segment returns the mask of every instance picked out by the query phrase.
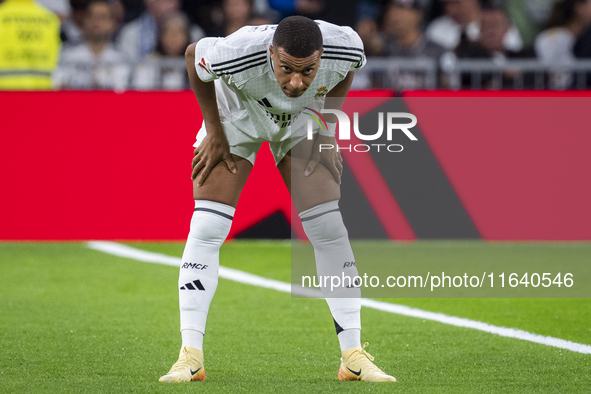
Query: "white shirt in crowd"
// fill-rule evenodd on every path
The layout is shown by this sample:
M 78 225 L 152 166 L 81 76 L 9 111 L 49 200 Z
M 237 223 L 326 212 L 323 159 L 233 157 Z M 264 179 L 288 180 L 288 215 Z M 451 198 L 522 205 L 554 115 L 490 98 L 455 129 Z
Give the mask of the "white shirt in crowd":
M 125 54 L 130 61 L 138 61 L 155 51 L 158 37 L 157 38 L 158 31 L 155 19 L 151 14 L 145 12 L 138 18 L 128 23 L 122 28 L 120 33 L 117 38 L 116 43 L 118 50 Z M 192 25 L 190 30 L 191 40 L 194 43 L 205 36 L 204 32 L 198 25 Z
M 545 30 L 538 34 L 535 40 L 534 48 L 539 59 L 547 63 L 563 63 L 575 60 L 573 49 L 576 39 L 573 33 L 567 29 L 562 27 L 558 27 Z
M 557 27 L 542 31 L 535 39 L 534 48 L 537 56 L 542 62 L 559 65 L 571 62 L 576 60 L 573 50 L 576 40 L 575 35 L 567 29 L 562 27 Z M 554 89 L 565 89 L 569 88 L 572 82 L 572 77 L 571 73 L 557 71 L 550 74 L 550 86 Z
M 116 50 L 112 44 L 108 44 L 100 55 L 97 56 L 93 54 L 87 45 L 84 43 L 71 47 L 65 48 L 62 52 L 59 65 L 54 75 L 54 86 L 57 88 L 80 89 L 106 89 L 123 90 L 128 87 L 130 75 L 130 67 L 125 63 L 126 59 L 121 53 Z
M 425 34 L 427 38 L 449 50 L 453 50 L 459 44 L 462 31 L 462 27 L 449 16 L 443 15 L 433 20 L 428 26 Z M 517 28 L 513 24 L 504 37 L 503 43 L 506 50 L 515 51 L 520 51 L 523 47 L 523 41 Z M 478 41 L 480 33 L 480 24 L 476 20 L 468 24 L 465 29 L 467 37 L 470 41 Z
M 136 67 L 132 80 L 132 87 L 135 89 L 145 90 L 150 89 L 181 90 L 190 88 L 187 72 L 184 60 L 184 58 L 170 59 L 154 56 L 148 56 L 143 62 Z M 171 60 L 181 60 L 177 63 L 171 62 Z

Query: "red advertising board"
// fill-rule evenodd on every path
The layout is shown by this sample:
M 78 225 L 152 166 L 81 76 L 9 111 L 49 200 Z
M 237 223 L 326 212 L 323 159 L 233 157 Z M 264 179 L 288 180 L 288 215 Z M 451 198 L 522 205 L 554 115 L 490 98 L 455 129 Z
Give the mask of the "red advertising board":
M 194 138 L 203 120 L 191 91 L 178 92 L 0 92 L 0 240 L 75 240 L 98 239 L 131 240 L 183 240 L 186 236 L 192 209 L 190 170 Z M 421 122 L 421 132 L 481 237 L 490 240 L 591 240 L 591 217 L 589 172 L 591 165 L 585 149 L 591 144 L 591 137 L 582 124 L 577 130 L 557 123 L 548 128 L 543 112 L 552 111 L 551 104 L 532 104 L 531 108 L 523 108 L 513 119 L 518 122 L 519 134 L 490 120 L 466 118 L 473 130 L 451 127 L 458 117 L 473 112 L 468 102 L 464 108 L 424 105 L 425 101 L 406 100 L 409 109 L 419 117 L 428 110 L 431 120 L 442 119 L 440 125 L 430 121 Z M 231 238 L 279 210 L 289 221 L 291 205 L 289 195 L 269 154 L 262 151 L 241 198 L 230 236 Z M 567 116 L 581 115 L 575 104 L 564 104 Z M 355 92 L 357 96 L 388 96 L 391 92 Z M 301 234 L 301 228 L 294 227 L 296 234 Z M 423 98 L 429 93 L 416 93 Z

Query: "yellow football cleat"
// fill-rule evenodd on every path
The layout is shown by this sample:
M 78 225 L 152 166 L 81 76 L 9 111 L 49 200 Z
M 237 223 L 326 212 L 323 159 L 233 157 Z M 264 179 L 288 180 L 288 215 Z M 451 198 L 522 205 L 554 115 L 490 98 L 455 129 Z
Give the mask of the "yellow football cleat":
M 197 349 L 190 347 L 183 347 L 180 352 L 178 361 L 173 365 L 169 372 L 159 379 L 160 382 L 175 383 L 179 382 L 202 381 L 206 379 L 206 375 L 203 362 L 204 358 L 202 350 Z
M 380 369 L 373 363 L 374 357 L 365 351 L 365 347 L 369 345 L 367 341 L 363 346 L 363 348 L 358 347 L 346 350 L 342 352 L 341 363 L 338 374 L 338 378 L 343 381 L 358 380 L 372 382 L 396 382 L 395 378 L 387 374 Z

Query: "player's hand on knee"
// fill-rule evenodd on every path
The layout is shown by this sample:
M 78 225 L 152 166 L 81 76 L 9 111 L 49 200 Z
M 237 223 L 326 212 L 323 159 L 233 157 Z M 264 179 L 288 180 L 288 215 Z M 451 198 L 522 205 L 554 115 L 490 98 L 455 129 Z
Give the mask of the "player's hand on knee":
M 338 184 L 340 185 L 343 168 L 342 162 L 343 160 L 341 155 L 336 148 L 337 144 L 334 137 L 323 136 L 319 136 L 314 142 L 311 158 L 306 167 L 304 174 L 306 176 L 312 175 L 318 163 L 321 163 L 328 168 Z M 331 145 L 334 147 L 330 149 L 320 149 L 321 143 L 325 146 Z
M 202 186 L 212 169 L 219 163 L 223 161 L 231 173 L 235 174 L 237 170 L 229 149 L 229 145 L 225 137 L 222 138 L 213 136 L 209 133 L 195 150 L 192 165 L 192 172 L 191 179 L 196 180 L 198 185 Z

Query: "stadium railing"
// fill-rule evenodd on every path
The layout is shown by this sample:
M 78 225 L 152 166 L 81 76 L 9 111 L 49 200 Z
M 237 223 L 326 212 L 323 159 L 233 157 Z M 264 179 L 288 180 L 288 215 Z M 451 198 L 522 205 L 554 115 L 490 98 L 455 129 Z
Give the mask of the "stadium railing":
M 591 82 L 588 78 L 588 73 L 591 73 L 591 60 L 579 60 L 574 62 L 550 64 L 528 59 L 518 59 L 502 60 L 459 60 L 446 69 L 446 73 L 450 76 L 450 88 L 455 89 L 463 88 L 480 89 L 485 87 L 483 81 L 487 74 L 492 78 L 491 88 L 496 89 L 519 89 L 532 88 L 537 90 L 544 89 L 554 90 L 575 89 L 579 90 L 589 88 Z M 510 86 L 503 85 L 502 80 L 505 73 L 512 74 Z M 470 74 L 470 86 L 461 85 L 463 75 Z M 534 86 L 527 86 L 525 81 L 529 77 L 532 81 Z
M 427 58 L 369 58 L 366 66 L 357 73 L 355 89 L 377 88 L 401 91 L 423 89 L 469 89 L 473 90 L 488 89 L 492 90 L 505 89 L 515 90 L 526 89 L 562 90 L 569 89 L 583 90 L 591 88 L 591 60 L 581 60 L 565 63 L 550 64 L 528 59 L 494 59 L 490 60 L 458 59 L 452 55 L 443 57 L 440 62 Z M 125 89 L 167 89 L 163 82 L 163 76 L 173 74 L 184 75 L 186 66 L 183 58 L 173 59 L 152 59 L 139 63 L 129 63 L 125 62 L 96 64 L 88 62 L 75 62 L 61 63 L 56 74 L 65 70 L 73 70 L 84 73 L 100 68 L 113 70 L 118 68 L 130 70 Z
M 449 89 L 453 90 L 464 89 L 489 89 L 493 90 L 504 89 L 518 90 L 522 89 L 553 90 L 575 89 L 580 90 L 588 89 L 591 85 L 591 60 L 580 60 L 569 62 L 551 64 L 532 59 L 460 59 L 449 53 L 442 57 L 440 62 L 432 59 L 370 58 L 366 67 L 358 73 L 361 77 L 371 81 L 374 88 L 391 88 L 397 90 L 432 89 Z M 411 86 L 404 86 L 405 82 L 409 80 L 408 75 L 415 75 L 414 80 L 410 78 Z M 422 86 L 416 83 L 422 75 L 423 79 Z M 397 77 L 402 78 L 402 82 L 397 81 Z

